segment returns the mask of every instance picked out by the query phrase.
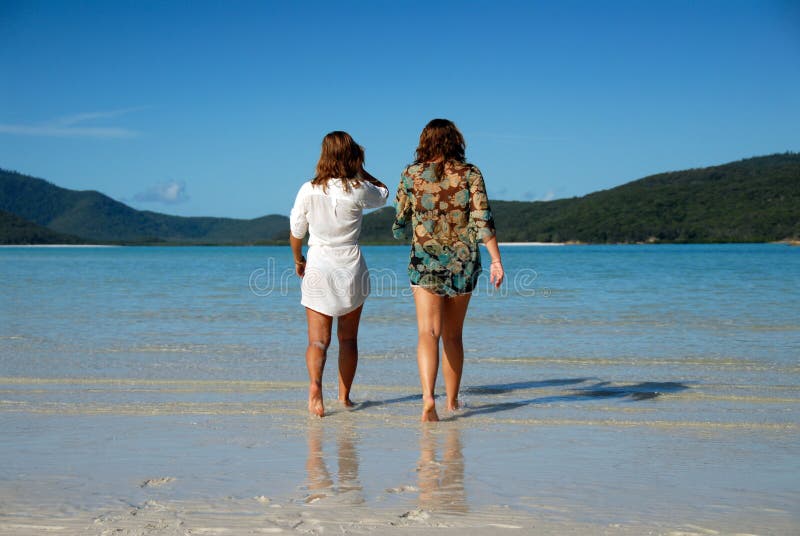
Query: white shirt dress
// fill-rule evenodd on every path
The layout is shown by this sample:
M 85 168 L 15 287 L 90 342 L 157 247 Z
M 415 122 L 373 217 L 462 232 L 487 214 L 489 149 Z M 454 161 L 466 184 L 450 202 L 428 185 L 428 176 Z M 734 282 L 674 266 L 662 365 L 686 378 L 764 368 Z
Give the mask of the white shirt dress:
M 321 186 L 313 186 L 310 181 L 303 184 L 298 193 L 290 215 L 290 229 L 293 236 L 301 240 L 309 232 L 306 269 L 302 282 L 302 305 L 320 313 L 334 317 L 342 316 L 356 309 L 363 304 L 370 291 L 369 274 L 358 243 L 364 209 L 382 207 L 388 198 L 388 189 L 365 182 L 345 193 L 340 179 L 329 179 L 326 193 Z

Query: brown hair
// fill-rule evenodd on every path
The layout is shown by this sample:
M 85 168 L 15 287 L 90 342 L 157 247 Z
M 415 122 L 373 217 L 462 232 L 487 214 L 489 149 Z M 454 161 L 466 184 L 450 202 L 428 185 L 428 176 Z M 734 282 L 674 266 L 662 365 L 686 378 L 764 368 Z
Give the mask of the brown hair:
M 415 155 L 415 163 L 424 163 L 439 160 L 434 169 L 436 177 L 441 178 L 444 172 L 445 164 L 450 161 L 465 162 L 465 141 L 461 133 L 452 121 L 445 119 L 432 119 L 424 128 L 420 136 L 420 140 Z
M 311 181 L 313 185 L 321 185 L 326 192 L 329 179 L 336 178 L 342 179 L 342 187 L 348 193 L 352 186 L 358 187 L 362 176 L 364 160 L 364 149 L 356 143 L 350 135 L 343 131 L 334 131 L 329 133 L 323 138 L 320 158 L 316 167 L 316 175 Z

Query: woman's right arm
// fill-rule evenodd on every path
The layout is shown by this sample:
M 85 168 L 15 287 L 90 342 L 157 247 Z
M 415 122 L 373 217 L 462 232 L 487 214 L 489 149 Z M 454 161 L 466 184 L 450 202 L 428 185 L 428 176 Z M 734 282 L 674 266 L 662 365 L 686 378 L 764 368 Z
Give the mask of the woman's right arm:
M 359 173 L 359 177 L 365 182 L 375 188 L 365 188 L 364 198 L 362 204 L 363 208 L 378 208 L 384 206 L 389 195 L 389 191 L 386 185 L 363 169 Z
M 478 240 L 482 241 L 486 247 L 491 258 L 490 271 L 490 281 L 496 288 L 500 286 L 504 279 L 504 271 L 500 254 L 492 211 L 490 207 L 483 177 L 479 169 L 475 167 L 471 170 L 469 178 L 470 196 L 470 221 L 476 230 Z
M 490 268 L 490 282 L 495 285 L 496 288 L 500 286 L 504 279 L 504 270 L 497 241 L 496 234 L 490 237 L 492 238 L 484 239 L 483 241 L 489 253 L 491 259 Z
M 362 179 L 380 188 L 383 188 L 389 190 L 387 186 L 364 169 L 362 168 L 360 175 Z

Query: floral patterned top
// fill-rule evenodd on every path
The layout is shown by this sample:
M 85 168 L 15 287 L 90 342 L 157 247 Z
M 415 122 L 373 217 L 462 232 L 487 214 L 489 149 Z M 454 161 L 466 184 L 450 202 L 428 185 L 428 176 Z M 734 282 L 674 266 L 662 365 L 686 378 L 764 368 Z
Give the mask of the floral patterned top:
M 472 292 L 482 271 L 478 242 L 495 236 L 495 228 L 482 174 L 476 166 L 467 163 L 447 162 L 441 179 L 436 178 L 433 163 L 412 164 L 403 171 L 395 202 L 396 216 L 393 226 L 394 238 L 403 239 L 409 226 L 412 236 L 412 244 L 408 271 L 411 282 L 439 295 L 450 296 Z

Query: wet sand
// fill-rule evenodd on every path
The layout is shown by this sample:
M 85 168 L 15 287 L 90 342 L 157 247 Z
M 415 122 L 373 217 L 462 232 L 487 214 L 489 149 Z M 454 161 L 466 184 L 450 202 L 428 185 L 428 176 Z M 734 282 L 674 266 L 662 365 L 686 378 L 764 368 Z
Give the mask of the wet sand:
M 326 419 L 309 418 L 304 411 L 303 384 L 295 382 L 0 378 L 0 454 L 6 462 L 0 473 L 0 534 L 264 534 L 293 532 L 315 534 L 426 534 L 444 529 L 454 534 L 795 534 L 798 528 L 798 425 L 790 420 L 763 419 L 755 412 L 747 419 L 706 421 L 682 418 L 672 410 L 702 394 L 674 385 L 619 384 L 599 387 L 577 378 L 501 385 L 464 386 L 465 408 L 434 425 L 417 423 L 420 400 L 413 386 L 360 386 L 361 403 L 351 411 L 337 405 L 330 393 Z M 778 404 L 791 413 L 800 401 L 797 390 L 787 388 L 758 399 L 730 394 L 715 403 L 747 403 L 753 410 Z M 541 402 L 534 412 L 524 410 L 532 396 Z M 564 406 L 574 405 L 581 415 L 566 415 Z

